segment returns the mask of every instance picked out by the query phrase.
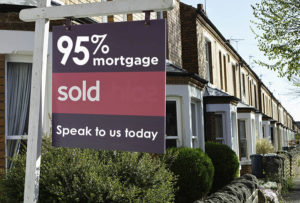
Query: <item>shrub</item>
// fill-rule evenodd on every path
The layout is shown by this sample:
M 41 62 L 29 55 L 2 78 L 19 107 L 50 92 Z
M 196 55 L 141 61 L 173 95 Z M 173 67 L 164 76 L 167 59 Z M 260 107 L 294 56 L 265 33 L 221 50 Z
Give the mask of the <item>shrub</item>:
M 256 153 L 258 154 L 262 154 L 262 155 L 270 153 L 273 153 L 274 152 L 274 148 L 272 144 L 268 139 L 262 138 L 263 139 L 258 139 L 256 143 Z
M 168 150 L 168 153 L 172 154 L 174 151 L 178 153 L 177 158 L 170 164 L 170 168 L 174 173 L 174 174 L 178 175 L 178 179 L 177 183 L 178 189 L 175 200 L 177 202 L 192 202 L 198 199 L 205 197 L 208 193 L 212 185 L 213 180 L 214 170 L 212 163 L 209 157 L 203 152 L 199 149 L 185 148 L 173 148 Z
M 297 133 L 296 136 L 296 144 L 300 144 L 300 133 Z
M 39 197 L 39 202 L 137 202 L 174 202 L 174 192 L 175 176 L 170 171 L 166 169 L 165 165 L 159 158 L 153 158 L 149 153 L 137 153 L 110 151 L 102 151 L 82 149 L 52 148 L 49 143 L 43 144 Z M 15 161 L 15 165 L 1 181 L 0 188 L 0 202 L 21 202 L 23 199 L 24 181 L 25 161 L 25 155 L 19 155 Z
M 239 163 L 238 158 L 235 152 L 226 145 L 218 143 L 208 142 L 205 145 L 205 150 L 207 154 L 211 159 L 214 167 L 215 168 L 215 172 L 213 184 L 211 193 L 212 192 L 214 192 L 220 189 L 231 182 L 234 178 L 238 176 L 239 168 Z
M 282 189 L 282 194 L 284 195 L 288 193 L 289 191 L 293 190 L 294 186 L 293 179 L 292 177 L 288 177 L 287 179 L 283 180 Z

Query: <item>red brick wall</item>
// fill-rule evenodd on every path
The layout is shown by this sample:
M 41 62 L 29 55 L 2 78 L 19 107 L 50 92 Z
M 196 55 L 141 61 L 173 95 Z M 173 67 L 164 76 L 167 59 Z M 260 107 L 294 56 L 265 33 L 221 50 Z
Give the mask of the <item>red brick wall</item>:
M 180 67 L 182 67 L 182 53 L 181 34 L 181 30 L 180 9 L 180 5 L 179 1 L 176 1 L 176 3 L 174 7 L 171 11 L 165 12 L 164 17 L 168 18 L 167 19 L 167 59 L 171 61 L 174 64 Z
M 180 5 L 181 31 L 182 49 L 182 60 L 183 68 L 189 71 L 190 72 L 197 73 L 198 75 L 198 59 L 197 38 L 197 33 L 196 18 L 197 14 L 196 9 L 192 7 L 182 3 Z
M 8 12 L 6 13 L 0 13 L 0 30 L 19 30 L 30 31 L 34 31 L 35 27 L 35 23 L 33 22 L 24 22 L 19 19 L 19 13 L 17 12 Z M 50 24 L 50 30 L 52 30 L 51 27 L 55 25 L 61 25 L 65 24 L 65 21 L 63 20 L 58 20 L 56 21 L 51 21 Z
M 24 22 L 19 19 L 19 13 L 17 12 L 10 12 L 8 13 L 0 13 L 0 30 L 20 30 L 33 31 L 35 26 L 34 22 Z
M 0 54 L 0 174 L 4 171 L 5 167 L 5 97 L 5 56 Z
M 240 172 L 240 176 L 244 175 L 245 174 L 252 174 L 252 169 L 251 165 L 242 165 L 241 168 Z

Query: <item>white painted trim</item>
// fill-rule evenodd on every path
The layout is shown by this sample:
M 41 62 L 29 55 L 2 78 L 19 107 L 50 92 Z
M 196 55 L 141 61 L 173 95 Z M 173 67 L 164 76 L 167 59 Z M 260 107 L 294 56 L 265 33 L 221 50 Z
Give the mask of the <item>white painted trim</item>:
M 34 53 L 30 52 L 27 54 L 10 54 L 6 55 L 6 62 L 19 63 L 32 63 L 33 59 L 32 60 L 33 55 L 32 54 Z
M 7 114 L 8 110 L 7 112 L 7 84 L 6 86 L 7 82 L 7 63 L 5 60 L 5 108 L 4 106 L 5 110 L 5 119 L 4 117 L 5 121 L 5 158 L 6 156 L 5 161 L 5 168 L 7 173 L 7 163 L 8 165 L 7 156 L 6 158 L 7 154 L 7 141 L 8 129 Z M 6 57 L 5 55 L 5 59 L 6 61 Z
M 239 123 L 239 120 L 242 121 L 246 122 L 245 123 L 245 135 L 247 143 L 246 148 L 247 146 L 247 152 L 246 157 L 242 157 L 242 155 L 240 155 L 241 159 L 240 157 L 241 161 L 245 161 L 248 160 L 249 155 L 250 157 L 249 142 L 249 138 L 247 137 L 250 137 L 246 134 L 248 134 L 247 131 L 248 129 L 247 124 L 248 126 L 247 121 L 247 119 L 243 119 L 245 118 L 242 119 L 238 119 L 238 121 Z M 240 143 L 240 140 L 239 141 Z
M 253 119 L 255 122 L 255 114 L 251 112 L 252 113 L 238 113 L 238 119 L 241 120 L 245 120 L 246 124 L 246 128 L 247 146 L 247 159 L 250 160 L 250 155 L 255 154 L 256 150 L 256 136 L 254 131 L 253 133 Z
M 199 125 L 201 126 L 200 133 L 199 143 L 199 147 L 205 152 L 205 136 L 204 127 L 205 129 L 204 122 L 204 112 L 203 99 L 203 95 L 201 91 L 200 109 L 200 121 Z
M 193 148 L 193 141 L 195 138 L 196 140 L 196 145 L 194 147 L 196 148 L 200 147 L 200 138 L 201 134 L 200 130 L 201 126 L 200 127 L 201 121 L 200 123 L 201 119 L 201 109 L 200 111 L 201 105 L 201 101 L 197 99 L 197 100 L 192 98 L 191 101 L 190 105 L 194 104 L 195 106 L 195 128 L 196 132 L 194 132 L 193 133 L 192 111 L 190 115 L 191 123 L 191 130 L 192 134 L 191 139 L 191 144 Z
M 143 0 L 142 2 L 139 0 L 124 0 L 120 1 L 114 1 L 91 3 L 79 4 L 69 5 L 50 7 L 45 7 L 26 9 L 21 10 L 20 15 L 19 14 L 20 19 L 26 22 L 30 22 L 34 21 L 38 19 L 43 19 L 56 20 L 63 19 L 69 17 L 79 18 L 96 16 L 100 16 L 115 15 L 127 13 L 142 13 L 143 11 L 150 10 L 154 12 L 160 11 L 171 10 L 175 4 L 175 0 Z

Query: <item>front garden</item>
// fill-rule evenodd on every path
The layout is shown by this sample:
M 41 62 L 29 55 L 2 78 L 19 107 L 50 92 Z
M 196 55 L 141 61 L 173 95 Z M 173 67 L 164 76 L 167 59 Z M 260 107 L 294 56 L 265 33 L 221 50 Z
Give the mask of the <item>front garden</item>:
M 249 174 L 239 177 L 239 163 L 236 154 L 228 146 L 218 143 L 206 142 L 206 154 L 201 149 L 181 148 L 171 148 L 163 155 L 144 153 L 81 149 L 56 148 L 51 146 L 50 138 L 43 140 L 42 149 L 42 157 L 39 196 L 39 202 L 172 202 L 204 202 L 208 203 L 219 202 L 256 202 L 260 199 L 274 201 L 279 193 L 283 193 L 292 187 L 291 182 L 300 159 L 300 150 L 296 148 L 288 151 L 280 151 L 276 154 L 270 153 L 273 148 L 262 142 L 258 142 L 257 149 L 263 156 L 261 174 L 256 174 L 259 179 Z M 0 202 L 22 202 L 23 200 L 26 155 L 25 150 L 13 159 L 14 167 L 0 179 Z
M 203 199 L 213 192 L 219 189 L 233 180 L 238 174 L 239 167 L 238 160 L 234 152 L 230 148 L 225 145 L 210 143 L 206 144 L 207 154 L 199 149 L 181 148 L 176 148 L 168 149 L 166 155 L 160 155 L 145 153 L 110 151 L 82 149 L 53 148 L 48 138 L 43 141 L 39 197 L 39 202 L 151 202 L 192 202 Z M 1 178 L 0 185 L 0 202 L 22 202 L 23 198 L 26 157 L 24 151 L 13 160 L 14 166 L 6 175 Z M 224 159 L 231 164 L 224 164 Z

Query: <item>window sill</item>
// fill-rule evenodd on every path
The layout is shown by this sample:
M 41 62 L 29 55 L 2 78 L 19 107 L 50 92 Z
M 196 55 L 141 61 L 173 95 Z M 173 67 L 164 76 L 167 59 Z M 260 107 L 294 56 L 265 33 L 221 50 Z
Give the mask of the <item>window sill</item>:
M 251 165 L 251 160 L 249 159 L 245 159 L 247 160 L 242 160 L 240 161 L 240 165 Z
M 7 137 L 6 135 L 6 140 L 27 140 L 28 139 L 28 135 L 8 135 Z

